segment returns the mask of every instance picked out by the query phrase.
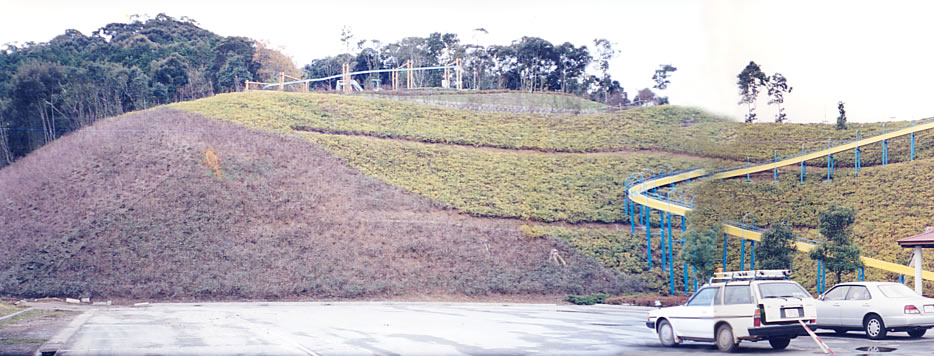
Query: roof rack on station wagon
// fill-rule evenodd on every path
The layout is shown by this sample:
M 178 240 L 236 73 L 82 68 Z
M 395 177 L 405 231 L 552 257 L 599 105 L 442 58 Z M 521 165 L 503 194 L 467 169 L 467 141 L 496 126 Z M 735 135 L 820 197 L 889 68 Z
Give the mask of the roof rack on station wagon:
M 710 283 L 743 280 L 771 280 L 788 279 L 791 270 L 783 269 L 775 269 L 773 270 L 751 270 L 727 272 L 716 272 L 714 276 L 710 279 Z

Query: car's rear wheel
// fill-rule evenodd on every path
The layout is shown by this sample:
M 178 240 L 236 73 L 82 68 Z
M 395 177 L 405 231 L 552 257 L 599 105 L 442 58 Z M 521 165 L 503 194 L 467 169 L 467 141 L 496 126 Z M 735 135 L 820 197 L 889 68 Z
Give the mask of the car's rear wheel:
M 675 346 L 676 344 L 675 338 L 672 326 L 668 320 L 660 320 L 658 327 L 658 334 L 659 340 L 661 344 L 668 347 Z
M 867 336 L 871 339 L 876 340 L 883 339 L 886 337 L 887 333 L 883 320 L 878 315 L 874 315 L 874 314 L 867 317 L 864 322 L 864 329 Z
M 782 350 L 786 348 L 790 343 L 790 338 L 785 338 L 773 337 L 768 340 L 772 348 L 778 350 Z
M 725 352 L 735 352 L 738 348 L 738 343 L 734 342 L 733 332 L 729 325 L 724 324 L 717 328 L 716 335 L 716 344 L 719 350 Z
M 927 330 L 927 328 L 914 328 L 907 330 L 908 335 L 913 338 L 920 338 L 924 336 Z

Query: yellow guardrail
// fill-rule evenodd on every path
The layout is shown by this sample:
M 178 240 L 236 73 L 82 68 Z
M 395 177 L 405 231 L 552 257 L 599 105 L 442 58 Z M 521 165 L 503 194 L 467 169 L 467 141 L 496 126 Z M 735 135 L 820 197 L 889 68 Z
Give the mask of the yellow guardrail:
M 796 164 L 813 159 L 824 157 L 836 153 L 852 150 L 859 146 L 863 146 L 906 135 L 917 132 L 934 128 L 934 121 L 909 127 L 879 135 L 818 151 L 808 153 L 804 155 L 789 158 L 778 161 L 717 173 L 710 177 L 716 179 L 721 179 L 734 177 L 771 170 L 780 167 Z
M 857 147 L 867 145 L 934 128 L 934 121 L 909 127 L 822 150 L 778 161 L 712 174 L 710 178 L 721 179 L 734 177 L 771 170 L 780 167 L 795 164 L 836 153 L 855 149 Z M 628 191 L 629 199 L 638 204 L 643 205 L 675 215 L 684 216 L 691 208 L 648 196 L 643 193 L 651 189 L 691 179 L 705 176 L 706 172 L 702 168 L 657 179 L 644 181 L 630 187 Z M 898 264 L 867 257 L 860 257 L 865 266 L 905 275 L 914 275 L 914 268 Z M 725 234 L 748 240 L 761 241 L 761 233 L 725 223 L 721 225 Z M 795 248 L 800 251 L 808 252 L 815 246 L 804 242 L 794 241 Z M 922 271 L 922 279 L 934 281 L 934 272 Z

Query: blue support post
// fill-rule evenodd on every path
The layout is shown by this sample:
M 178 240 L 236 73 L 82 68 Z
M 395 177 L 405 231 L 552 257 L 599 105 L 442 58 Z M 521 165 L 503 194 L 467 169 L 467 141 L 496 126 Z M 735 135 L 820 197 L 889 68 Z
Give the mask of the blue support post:
M 883 148 L 882 157 L 882 166 L 886 166 L 888 162 L 888 154 L 887 150 L 888 146 L 887 144 L 887 140 L 883 139 L 882 142 L 882 150 Z M 886 133 L 886 123 L 883 123 L 883 137 Z
M 859 137 L 859 132 L 857 129 L 856 134 L 856 147 L 854 148 L 855 162 L 855 176 L 858 176 L 858 174 L 860 166 L 860 149 L 858 145 Z
M 910 135 L 910 161 L 914 161 L 913 160 L 915 156 L 915 134 L 913 131 Z
M 800 183 L 801 182 L 803 184 L 806 171 L 806 170 L 804 162 L 803 160 L 801 163 Z
M 688 291 L 688 282 L 689 278 L 688 275 L 687 264 L 685 263 L 683 264 L 684 278 L 684 283 L 685 295 L 687 295 Z M 681 228 L 682 232 L 686 232 L 685 217 L 683 216 L 680 218 L 682 219 Z M 682 245 L 682 250 L 683 250 L 685 242 L 685 238 L 683 233 L 682 235 L 681 241 Z
M 821 282 L 820 278 L 822 270 L 821 269 L 821 265 L 820 260 L 817 260 L 817 294 L 821 294 L 825 292 L 823 288 L 821 288 Z
M 697 290 L 697 283 L 698 285 L 696 267 L 692 267 L 693 272 L 694 276 L 693 281 L 693 289 L 695 293 Z
M 639 221 L 645 221 L 645 206 L 640 205 L 639 214 L 640 212 Z
M 883 140 L 882 142 L 883 146 L 883 150 L 882 161 L 883 166 L 886 166 L 888 162 L 887 142 L 887 140 Z
M 634 202 L 631 202 L 631 199 L 630 201 L 632 205 L 629 211 L 630 216 L 631 234 L 631 235 L 635 236 L 635 227 L 636 223 L 634 211 L 635 209 Z
M 689 291 L 689 280 L 687 266 L 686 264 L 683 264 L 683 277 L 684 291 L 685 295 L 688 295 Z
M 626 215 L 630 215 L 630 213 L 629 204 L 630 200 L 627 193 L 624 199 L 624 214 Z M 628 192 L 628 188 L 627 186 L 627 190 Z
M 755 269 L 755 242 L 756 241 L 752 240 L 750 241 L 751 245 L 750 249 L 751 247 L 750 256 L 751 254 L 750 263 L 750 269 L 753 270 Z
M 647 243 L 647 255 L 648 269 L 650 270 L 652 267 L 651 244 L 651 238 L 650 226 L 648 222 L 648 216 L 647 212 L 644 216 L 645 218 L 645 224 Z M 650 211 L 651 209 L 646 206 L 643 206 L 643 209 L 647 209 Z
M 776 167 L 773 168 L 773 182 L 777 182 L 777 164 Z M 777 162 L 777 151 L 774 151 L 774 155 L 773 162 Z
M 832 154 L 828 155 L 828 174 L 827 179 L 830 180 L 832 179 L 832 175 L 834 166 L 834 158 Z
M 660 227 L 661 231 L 660 242 L 660 246 L 662 254 L 662 265 L 663 272 L 668 265 L 667 257 L 666 252 L 666 245 L 665 222 L 665 212 L 659 209 L 660 217 Z
M 671 250 L 672 238 L 672 231 L 671 218 L 671 214 L 668 214 L 666 220 L 668 232 L 668 241 L 669 251 Z
M 668 214 L 667 218 L 668 232 L 668 241 L 667 245 L 668 251 L 668 263 L 669 273 L 670 291 L 670 295 L 674 295 L 673 265 L 672 254 L 672 244 L 671 221 L 671 214 Z
M 900 284 L 904 284 L 904 275 L 899 275 L 899 282 Z
M 749 182 L 750 180 L 750 175 L 748 170 L 747 169 L 746 177 L 746 181 Z M 750 164 L 749 163 L 749 157 L 747 156 L 746 168 L 748 169 Z
M 745 240 L 743 239 L 741 239 L 741 266 L 740 271 L 746 270 L 745 269 Z
M 672 235 L 670 227 L 670 221 L 671 213 L 666 214 L 664 211 L 659 211 L 661 212 L 660 217 L 661 215 L 660 224 L 663 232 L 662 237 L 664 240 L 666 237 L 666 230 L 667 232 L 667 239 L 665 245 L 669 252 L 672 247 L 671 245 Z M 672 262 L 670 252 L 666 260 L 669 267 L 671 266 Z M 666 220 L 667 222 L 667 231 L 666 228 Z M 663 249 L 663 254 L 665 251 Z
M 727 237 L 728 235 L 724 233 L 723 254 L 723 271 L 728 271 L 727 266 L 727 251 L 728 241 Z

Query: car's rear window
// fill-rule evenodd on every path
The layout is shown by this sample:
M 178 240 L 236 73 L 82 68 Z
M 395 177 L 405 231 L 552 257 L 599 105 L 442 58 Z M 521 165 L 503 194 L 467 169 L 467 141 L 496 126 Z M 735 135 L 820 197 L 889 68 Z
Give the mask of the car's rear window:
M 761 298 L 811 298 L 810 294 L 799 285 L 793 282 L 770 282 L 768 283 L 762 283 L 758 285 L 758 287 Z
M 887 284 L 883 285 L 879 285 L 878 287 L 881 292 L 887 297 L 892 298 L 899 298 L 918 297 L 918 295 L 911 289 L 904 285 L 900 284 Z

